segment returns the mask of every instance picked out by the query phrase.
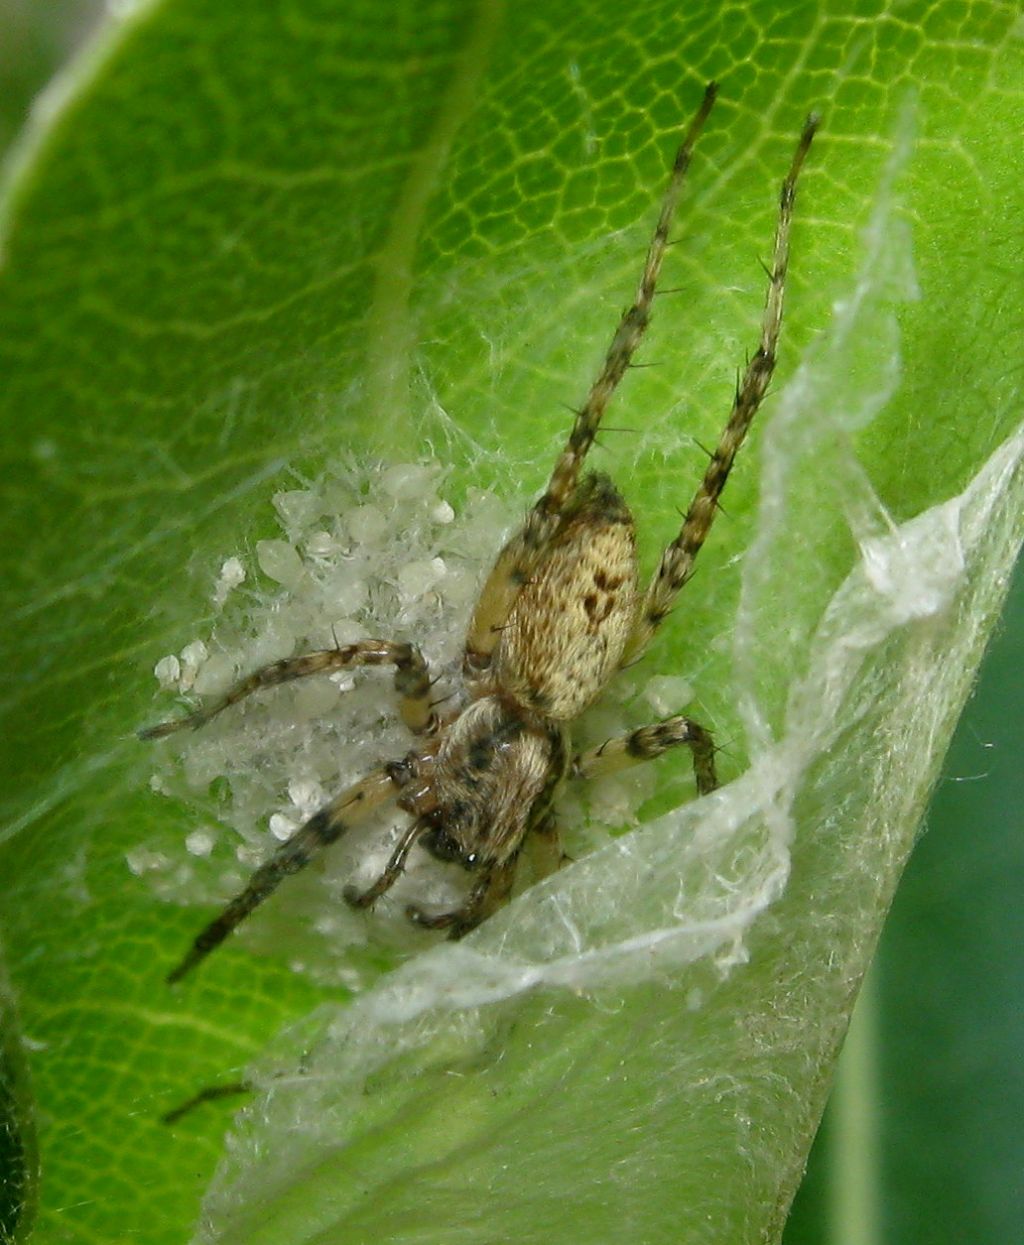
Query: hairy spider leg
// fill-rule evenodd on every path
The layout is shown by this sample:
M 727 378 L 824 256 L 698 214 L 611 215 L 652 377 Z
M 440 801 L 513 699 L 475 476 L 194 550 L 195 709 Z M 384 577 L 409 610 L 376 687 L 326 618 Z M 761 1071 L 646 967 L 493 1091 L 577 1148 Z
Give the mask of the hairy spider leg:
M 305 823 L 287 840 L 281 844 L 270 858 L 254 872 L 246 886 L 197 937 L 186 956 L 167 976 L 168 985 L 175 983 L 188 973 L 225 939 L 255 908 L 271 895 L 285 878 L 301 870 L 323 849 L 337 840 L 344 832 L 364 819 L 376 808 L 396 795 L 405 781 L 405 772 L 401 766 L 390 765 L 372 773 L 334 799 Z
M 782 184 L 771 272 L 758 347 L 737 387 L 731 412 L 701 482 L 690 505 L 678 536 L 665 550 L 639 610 L 636 624 L 622 660 L 625 666 L 645 650 L 675 601 L 676 596 L 693 573 L 694 562 L 712 526 L 717 504 L 738 451 L 761 404 L 774 371 L 783 311 L 783 298 L 788 266 L 790 234 L 797 179 L 820 121 L 814 113 L 806 119 L 788 174 Z
M 227 708 L 256 691 L 315 674 L 328 673 L 353 666 L 392 664 L 396 667 L 394 686 L 400 700 L 400 712 L 404 723 L 414 733 L 421 734 L 436 731 L 437 721 L 431 710 L 430 694 L 431 684 L 428 668 L 417 646 L 406 643 L 394 643 L 377 639 L 369 639 L 342 647 L 317 651 L 274 662 L 239 681 L 221 698 L 189 715 L 140 730 L 137 735 L 144 740 L 160 738 L 183 729 L 197 729 Z
M 535 877 L 542 878 L 554 873 L 572 860 L 563 850 L 560 831 L 554 813 L 550 811 L 532 828 L 525 846 L 530 855 Z
M 562 511 L 575 490 L 583 461 L 597 434 L 601 420 L 610 401 L 643 338 L 649 323 L 656 286 L 669 240 L 669 232 L 696 141 L 714 104 L 718 85 L 711 82 L 706 88 L 702 102 L 677 152 L 655 229 L 648 250 L 634 302 L 623 314 L 608 350 L 601 370 L 576 418 L 566 446 L 556 464 L 546 491 L 533 509 L 541 521 Z
M 633 304 L 623 314 L 610 345 L 601 370 L 576 418 L 568 440 L 556 463 L 545 492 L 530 511 L 524 525 L 500 553 L 478 601 L 467 636 L 465 663 L 466 674 L 471 675 L 487 670 L 500 632 L 520 591 L 542 561 L 565 510 L 576 490 L 582 465 L 598 431 L 604 412 L 639 346 L 649 323 L 656 285 L 669 239 L 669 232 L 695 144 L 717 96 L 717 83 L 707 85 L 703 99 L 677 152 Z
M 343 893 L 344 897 L 349 904 L 356 908 L 367 908 L 395 884 L 402 873 L 409 853 L 416 840 L 430 828 L 430 823 L 420 820 L 414 820 L 403 832 L 385 868 L 375 881 L 366 889 L 361 891 L 355 886 L 345 886 Z
M 472 889 L 466 902 L 458 908 L 446 912 L 430 913 L 415 904 L 407 905 L 406 918 L 427 929 L 447 929 L 451 940 L 458 940 L 506 903 L 512 890 L 518 853 L 517 853 L 487 869 Z
M 694 721 L 684 716 L 677 716 L 636 730 L 575 756 L 569 776 L 585 780 L 619 771 L 630 766 L 658 758 L 672 747 L 686 745 L 690 746 L 698 792 L 703 795 L 715 789 L 718 784 L 715 770 L 713 741 L 710 732 Z

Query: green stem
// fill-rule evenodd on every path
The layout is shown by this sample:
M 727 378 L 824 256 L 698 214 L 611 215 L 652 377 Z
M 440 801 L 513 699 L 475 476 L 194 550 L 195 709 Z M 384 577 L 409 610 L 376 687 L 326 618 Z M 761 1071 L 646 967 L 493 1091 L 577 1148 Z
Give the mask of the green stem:
M 879 1073 L 877 1053 L 877 996 L 873 975 L 869 974 L 860 993 L 839 1064 L 831 1102 L 832 1120 L 831 1144 L 832 1156 L 828 1204 L 829 1239 L 836 1245 L 879 1245 L 883 1241 L 880 1218 L 879 1191 L 881 1177 L 879 1143 Z

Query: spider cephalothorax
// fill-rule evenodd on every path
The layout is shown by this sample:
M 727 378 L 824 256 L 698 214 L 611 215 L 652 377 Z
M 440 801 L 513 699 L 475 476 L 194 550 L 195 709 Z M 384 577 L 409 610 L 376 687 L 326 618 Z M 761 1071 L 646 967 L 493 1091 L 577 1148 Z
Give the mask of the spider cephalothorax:
M 207 708 L 140 732 L 147 739 L 202 724 L 253 691 L 297 678 L 362 665 L 391 664 L 403 722 L 420 742 L 403 759 L 387 763 L 320 809 L 256 870 L 245 889 L 203 930 L 168 980 L 177 980 L 222 941 L 279 883 L 385 801 L 394 800 L 409 818 L 384 870 L 369 888 L 344 892 L 355 907 L 367 907 L 394 884 L 417 843 L 440 860 L 458 863 L 472 876 L 467 899 L 452 911 L 428 912 L 413 904 L 406 909 L 411 920 L 459 938 L 508 899 L 519 853 L 530 838 L 544 845 L 552 868 L 562 859 L 551 804 L 563 780 L 584 779 L 656 757 L 680 743 L 691 748 L 699 793 L 716 787 L 713 746 L 707 730 L 683 715 L 642 728 L 585 753 L 572 752 L 570 725 L 601 693 L 615 673 L 644 651 L 690 575 L 734 460 L 772 377 L 780 328 L 796 180 L 818 124 L 812 116 L 805 125 L 782 191 L 761 339 L 737 387 L 732 410 L 678 534 L 665 550 L 649 586 L 640 588 L 632 514 L 614 484 L 605 474 L 580 474 L 606 408 L 646 330 L 672 218 L 695 141 L 714 103 L 717 88 L 711 84 L 678 151 L 634 302 L 622 317 L 602 367 L 543 493 L 499 555 L 476 604 L 464 648 L 462 694 L 448 712 L 435 713 L 427 665 L 415 644 L 368 640 L 285 659 L 252 674 Z

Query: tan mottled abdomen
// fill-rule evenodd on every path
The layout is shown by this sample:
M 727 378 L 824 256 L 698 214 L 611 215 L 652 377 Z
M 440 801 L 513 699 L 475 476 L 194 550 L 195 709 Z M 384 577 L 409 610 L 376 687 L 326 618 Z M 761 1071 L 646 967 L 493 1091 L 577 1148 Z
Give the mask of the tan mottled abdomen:
M 581 484 L 579 500 L 567 517 L 547 559 L 520 593 L 500 637 L 495 660 L 497 680 L 503 690 L 525 706 L 557 722 L 574 718 L 597 697 L 618 667 L 634 621 L 638 586 L 634 528 L 631 514 L 609 478 L 593 474 Z

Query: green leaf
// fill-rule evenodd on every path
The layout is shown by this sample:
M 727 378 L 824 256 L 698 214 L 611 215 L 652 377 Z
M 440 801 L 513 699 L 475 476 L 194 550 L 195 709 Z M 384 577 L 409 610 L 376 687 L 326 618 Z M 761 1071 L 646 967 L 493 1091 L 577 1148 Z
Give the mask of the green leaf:
M 1023 206 L 1018 134 L 1024 63 L 1018 15 L 1004 4 L 827 6 L 525 5 L 275 3 L 235 9 L 170 0 L 126 7 L 63 78 L 11 159 L 0 217 L 6 633 L 3 940 L 29 1071 L 10 1074 L 33 1103 L 42 1169 L 34 1241 L 182 1241 L 206 1201 L 204 1239 L 221 1241 L 772 1240 L 782 1228 L 851 1005 L 1020 542 L 1019 253 L 1011 229 Z M 694 807 L 684 764 L 663 764 L 649 822 L 531 891 L 462 944 L 416 955 L 349 1004 L 278 957 L 227 947 L 176 994 L 161 983 L 205 914 L 165 904 L 124 862 L 141 842 L 184 860 L 185 811 L 148 790 L 151 759 L 130 732 L 150 716 L 151 665 L 207 626 L 209 582 L 223 556 L 271 533 L 269 500 L 290 468 L 316 473 L 341 450 L 448 459 L 456 501 L 481 484 L 522 505 L 542 484 L 561 437 L 632 288 L 679 129 L 712 76 L 722 97 L 697 152 L 666 279 L 644 359 L 660 364 L 626 378 L 611 423 L 637 429 L 596 454 L 634 503 L 651 564 L 702 468 L 691 438 L 712 442 L 729 403 L 734 368 L 755 342 L 779 179 L 807 110 L 825 118 L 800 189 L 780 372 L 696 578 L 647 666 L 693 679 L 697 712 L 727 744 L 724 791 Z M 159 1114 L 264 1052 L 267 1086 L 224 1158 L 215 1108 L 168 1130 Z M 266 1048 L 283 1021 L 300 1027 Z

